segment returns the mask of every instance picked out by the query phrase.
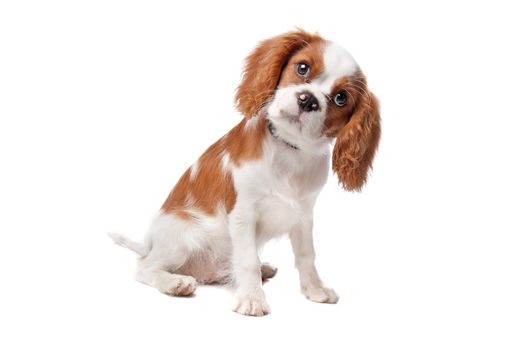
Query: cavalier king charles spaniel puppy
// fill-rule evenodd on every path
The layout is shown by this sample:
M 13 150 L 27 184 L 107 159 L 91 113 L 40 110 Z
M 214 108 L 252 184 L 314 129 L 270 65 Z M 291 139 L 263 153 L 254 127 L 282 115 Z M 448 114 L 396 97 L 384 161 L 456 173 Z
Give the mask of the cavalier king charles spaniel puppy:
M 302 293 L 311 301 L 323 303 L 337 303 L 338 295 L 323 283 L 316 269 L 312 234 L 313 210 L 317 197 L 327 180 L 330 164 L 330 146 L 335 138 L 331 165 L 345 191 L 359 191 L 366 181 L 380 137 L 380 119 L 377 99 L 368 89 L 366 79 L 353 57 L 342 47 L 317 35 L 300 30 L 263 40 L 246 59 L 244 73 L 236 94 L 236 105 L 244 117 L 233 129 L 208 148 L 182 176 L 167 198 L 142 243 L 135 242 L 119 234 L 110 234 L 115 242 L 140 254 L 135 279 L 171 296 L 187 296 L 193 294 L 198 283 L 232 283 L 235 287 L 234 311 L 244 315 L 261 316 L 270 312 L 261 282 L 274 276 L 277 269 L 261 262 L 257 251 L 269 240 L 283 234 L 289 234 L 300 279 Z

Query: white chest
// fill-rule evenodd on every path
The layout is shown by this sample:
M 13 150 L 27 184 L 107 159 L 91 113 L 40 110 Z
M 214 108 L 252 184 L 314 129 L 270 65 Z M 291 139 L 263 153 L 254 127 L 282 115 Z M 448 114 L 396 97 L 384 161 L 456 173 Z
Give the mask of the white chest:
M 259 241 L 263 242 L 276 236 L 289 232 L 291 228 L 299 223 L 306 217 L 311 216 L 311 211 L 316 198 L 326 181 L 328 172 L 328 157 L 302 157 L 273 157 L 266 168 L 261 170 L 265 173 L 264 180 L 261 184 L 264 189 L 255 202 L 255 207 L 257 227 L 257 236 Z

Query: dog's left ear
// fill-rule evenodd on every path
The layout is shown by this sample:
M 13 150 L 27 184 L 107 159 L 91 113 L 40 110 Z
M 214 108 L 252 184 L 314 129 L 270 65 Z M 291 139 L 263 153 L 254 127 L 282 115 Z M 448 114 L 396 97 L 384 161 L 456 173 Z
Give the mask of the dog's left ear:
M 366 182 L 369 170 L 372 168 L 372 164 L 379 141 L 381 132 L 380 125 L 379 104 L 377 99 L 367 88 L 360 96 L 349 120 L 338 136 L 334 148 L 332 159 L 332 167 L 344 189 L 348 191 L 360 191 L 362 187 Z
M 291 56 L 300 49 L 307 46 L 315 41 L 323 40 L 320 36 L 301 30 L 290 32 L 262 41 L 250 55 L 246 58 L 244 71 L 241 82 L 237 90 L 235 98 L 238 110 L 247 118 L 252 118 L 272 97 L 276 88 L 277 88 L 282 70 Z

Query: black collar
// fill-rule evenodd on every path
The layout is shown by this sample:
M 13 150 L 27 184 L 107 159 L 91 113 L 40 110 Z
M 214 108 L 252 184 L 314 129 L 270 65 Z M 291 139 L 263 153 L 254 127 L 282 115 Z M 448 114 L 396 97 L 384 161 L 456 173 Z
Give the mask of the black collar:
M 298 146 L 295 145 L 288 142 L 277 135 L 276 134 L 276 128 L 271 121 L 268 120 L 268 129 L 271 135 L 276 139 L 282 142 L 291 148 L 295 150 L 300 150 Z

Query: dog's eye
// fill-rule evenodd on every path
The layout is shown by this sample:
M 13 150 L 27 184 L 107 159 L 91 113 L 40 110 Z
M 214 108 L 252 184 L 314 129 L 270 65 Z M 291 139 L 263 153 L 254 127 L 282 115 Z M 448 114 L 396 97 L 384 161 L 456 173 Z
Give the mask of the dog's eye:
M 308 74 L 310 70 L 310 66 L 306 63 L 303 62 L 296 65 L 296 72 L 298 76 L 302 77 L 306 77 Z
M 346 93 L 342 92 L 340 92 L 336 94 L 333 99 L 334 103 L 338 106 L 341 107 L 345 105 L 347 101 L 347 97 Z

